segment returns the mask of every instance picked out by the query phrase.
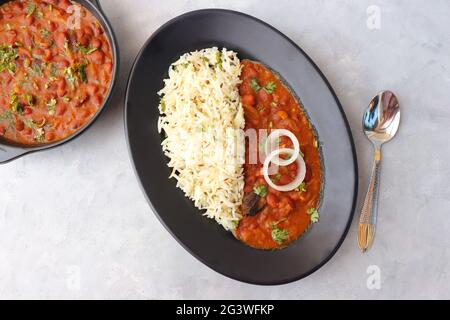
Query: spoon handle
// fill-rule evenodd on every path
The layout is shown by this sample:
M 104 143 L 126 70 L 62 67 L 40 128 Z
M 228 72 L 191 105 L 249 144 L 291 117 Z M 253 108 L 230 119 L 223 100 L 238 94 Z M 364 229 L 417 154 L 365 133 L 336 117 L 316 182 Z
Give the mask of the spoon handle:
M 368 250 L 371 247 L 374 240 L 377 218 L 380 175 L 381 163 L 381 150 L 380 146 L 376 146 L 375 149 L 373 166 L 368 188 L 361 213 L 358 228 L 358 247 L 364 252 Z

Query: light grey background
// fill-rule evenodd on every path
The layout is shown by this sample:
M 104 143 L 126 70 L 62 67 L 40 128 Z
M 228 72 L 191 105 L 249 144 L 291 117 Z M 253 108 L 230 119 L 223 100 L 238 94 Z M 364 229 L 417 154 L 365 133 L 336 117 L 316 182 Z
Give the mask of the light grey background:
M 193 1 L 100 0 L 117 33 L 121 51 L 122 66 L 118 89 L 110 106 L 95 125 L 78 139 L 57 149 L 30 155 L 0 167 L 0 298 L 254 298 L 318 299 L 323 298 L 450 298 L 450 208 L 449 159 L 450 129 L 450 0 L 361 1 L 273 0 Z M 301 281 L 277 287 L 261 287 L 240 283 L 217 274 L 192 257 L 173 239 L 152 214 L 136 181 L 127 152 L 123 126 L 123 94 L 131 63 L 145 40 L 164 22 L 184 12 L 207 7 L 230 8 L 251 14 L 268 22 L 293 39 L 312 57 L 332 84 L 345 110 L 353 132 L 359 159 L 360 192 L 358 211 L 366 188 L 372 148 L 360 130 L 361 116 L 371 97 L 381 89 L 389 88 L 398 95 L 402 110 L 402 122 L 397 138 L 384 147 L 379 225 L 374 249 L 362 255 L 356 247 L 356 226 L 355 222 L 342 247 L 331 261 L 316 273 Z M 381 272 L 381 289 L 369 290 L 366 285 L 369 265 L 378 265 Z M 381 29 L 370 30 L 366 24 L 369 5 L 378 5 L 381 11 Z

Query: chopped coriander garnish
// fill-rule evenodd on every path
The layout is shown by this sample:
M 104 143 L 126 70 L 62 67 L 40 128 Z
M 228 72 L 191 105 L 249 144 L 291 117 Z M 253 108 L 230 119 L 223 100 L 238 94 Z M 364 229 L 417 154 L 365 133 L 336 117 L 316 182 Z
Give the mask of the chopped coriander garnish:
M 6 110 L 1 114 L 0 115 L 0 120 L 9 120 L 10 122 L 14 121 L 14 119 L 13 114 L 11 110 L 8 109 Z
M 66 78 L 73 87 L 76 84 L 77 78 L 81 81 L 83 82 L 87 82 L 87 77 L 86 70 L 87 64 L 77 64 L 73 67 L 68 67 L 64 69 L 64 74 Z
M 260 186 L 255 186 L 253 189 L 254 193 L 261 197 L 265 197 L 266 196 L 268 191 L 266 186 L 264 185 L 258 185 Z
M 81 53 L 85 55 L 89 55 L 93 53 L 98 50 L 98 49 L 94 47 L 90 48 L 85 47 L 79 44 L 76 45 L 78 49 Z
M 24 118 L 22 119 L 25 125 L 30 128 L 33 129 L 37 128 L 37 127 L 36 123 L 32 120 L 27 118 Z
M 75 67 L 75 71 L 77 75 L 82 82 L 87 82 L 87 77 L 86 70 L 87 64 L 77 64 Z
M 276 85 L 274 82 L 270 82 L 265 85 L 267 86 L 261 87 L 256 78 L 253 78 L 250 83 L 251 88 L 255 91 L 258 91 L 262 89 L 268 93 L 268 94 L 272 94 L 275 90 L 276 89 Z
M 272 94 L 275 90 L 276 88 L 276 84 L 273 82 L 269 82 L 269 84 L 268 82 L 264 88 L 263 88 L 268 94 Z
M 35 12 L 37 8 L 36 4 L 32 3 L 30 3 L 30 4 L 26 9 L 27 16 L 26 14 L 26 16 L 27 18 L 33 15 Z
M 250 83 L 251 88 L 255 91 L 259 91 L 261 88 L 256 78 L 253 78 Z
M 64 73 L 65 77 L 69 83 L 73 86 L 75 85 L 76 80 L 73 68 L 72 67 L 68 67 L 64 69 Z
M 56 106 L 57 102 L 56 99 L 52 98 L 53 99 L 50 99 L 47 103 L 48 114 L 50 115 L 54 115 L 56 111 Z
M 302 182 L 295 190 L 299 192 L 305 192 L 307 191 L 306 184 L 305 182 Z
M 42 76 L 42 70 L 40 65 L 35 61 L 33 61 L 32 64 L 32 69 L 35 74 L 40 77 Z
M 270 178 L 273 180 L 271 181 L 278 182 L 280 180 L 282 175 L 280 173 L 276 174 L 274 177 Z
M 319 220 L 319 213 L 316 208 L 309 208 L 307 211 L 307 213 L 310 217 L 311 222 L 313 223 L 317 223 Z
M 271 233 L 272 239 L 280 245 L 284 243 L 289 237 L 289 233 L 287 230 L 283 229 L 280 228 L 275 225 L 272 225 L 272 231 Z
M 57 67 L 55 63 L 50 63 L 50 76 L 52 77 L 56 77 L 57 75 Z
M 0 45 L 0 72 L 7 71 L 14 73 L 16 69 L 16 63 L 15 61 L 18 57 L 18 53 L 16 49 L 11 46 L 3 44 L 4 45 Z
M 34 139 L 40 142 L 44 142 L 45 140 L 45 133 L 44 128 L 37 128 L 35 131 Z
M 26 93 L 23 95 L 25 100 L 29 106 L 33 106 L 33 96 L 30 94 Z
M 12 94 L 10 100 L 10 107 L 12 111 L 18 113 L 22 113 L 24 108 L 23 109 L 23 105 L 18 101 L 18 97 L 16 94 Z
M 42 35 L 44 38 L 48 38 L 51 34 L 51 32 L 45 29 L 40 29 L 41 36 Z

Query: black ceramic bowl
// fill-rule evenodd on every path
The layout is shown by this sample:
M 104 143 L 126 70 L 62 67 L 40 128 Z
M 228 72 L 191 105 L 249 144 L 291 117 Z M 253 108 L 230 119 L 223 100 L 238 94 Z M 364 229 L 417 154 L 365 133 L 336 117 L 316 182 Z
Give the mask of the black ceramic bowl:
M 353 214 L 357 190 L 357 166 L 353 141 L 345 115 L 330 85 L 309 57 L 293 42 L 274 28 L 255 18 L 241 13 L 224 10 L 201 10 L 188 13 L 171 20 L 154 33 L 145 44 L 134 63 L 128 83 L 126 97 L 125 122 L 129 148 L 134 167 L 144 192 L 153 210 L 172 235 L 194 256 L 213 269 L 229 277 L 249 283 L 272 285 L 290 282 L 307 276 L 322 266 L 333 256 L 346 236 Z M 223 47 L 236 51 L 241 59 L 246 58 L 261 62 L 278 72 L 300 99 L 318 133 L 322 149 L 325 180 L 320 221 L 298 240 L 285 249 L 274 251 L 257 250 L 249 247 L 240 242 L 213 221 L 204 217 L 176 186 L 175 180 L 168 178 L 170 171 L 160 145 L 162 138 L 157 130 L 158 108 L 159 99 L 157 93 L 162 87 L 170 64 L 187 52 L 212 46 Z
M 59 146 L 77 137 L 81 134 L 94 123 L 107 104 L 115 86 L 119 67 L 119 51 L 117 42 L 112 28 L 108 20 L 102 10 L 98 0 L 76 0 L 75 2 L 79 3 L 93 14 L 101 24 L 107 36 L 110 43 L 113 57 L 113 73 L 110 87 L 103 104 L 89 122 L 87 123 L 75 133 L 62 140 L 51 143 L 34 146 L 27 146 L 16 144 L 0 139 L 0 164 L 8 162 L 26 154 L 33 152 L 40 151 Z M 11 0 L 0 0 L 0 5 L 3 5 Z

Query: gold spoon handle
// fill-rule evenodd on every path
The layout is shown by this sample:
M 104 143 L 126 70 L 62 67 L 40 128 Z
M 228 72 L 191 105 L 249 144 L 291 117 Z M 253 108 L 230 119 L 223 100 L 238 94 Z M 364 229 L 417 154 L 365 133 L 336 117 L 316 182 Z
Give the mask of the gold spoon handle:
M 381 161 L 381 147 L 376 145 L 375 149 L 373 166 L 368 188 L 361 213 L 358 228 L 358 247 L 364 252 L 368 250 L 371 247 L 374 240 L 377 218 L 378 201 Z

